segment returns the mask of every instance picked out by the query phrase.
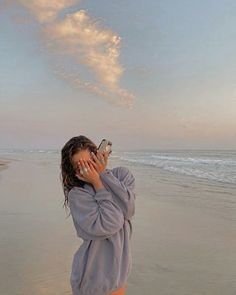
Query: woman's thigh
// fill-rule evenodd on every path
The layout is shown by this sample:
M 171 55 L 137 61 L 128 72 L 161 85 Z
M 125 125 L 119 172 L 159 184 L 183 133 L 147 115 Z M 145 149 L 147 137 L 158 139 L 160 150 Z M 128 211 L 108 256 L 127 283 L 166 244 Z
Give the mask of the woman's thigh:
M 110 293 L 109 295 L 125 295 L 125 291 L 126 285 L 123 285 L 123 286 L 116 290 Z

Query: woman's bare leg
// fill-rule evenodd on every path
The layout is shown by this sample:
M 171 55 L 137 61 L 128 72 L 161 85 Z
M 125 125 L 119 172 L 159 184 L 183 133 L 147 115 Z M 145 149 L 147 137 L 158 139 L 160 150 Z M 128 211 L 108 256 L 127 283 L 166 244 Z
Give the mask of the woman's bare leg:
M 123 285 L 123 286 L 109 294 L 110 295 L 125 295 L 125 293 L 126 285 Z

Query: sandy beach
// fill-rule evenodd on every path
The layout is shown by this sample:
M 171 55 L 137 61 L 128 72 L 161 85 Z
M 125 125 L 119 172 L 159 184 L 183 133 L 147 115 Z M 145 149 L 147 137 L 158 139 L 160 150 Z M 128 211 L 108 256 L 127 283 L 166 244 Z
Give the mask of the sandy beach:
M 133 221 L 133 237 L 132 241 L 133 255 L 133 265 L 127 288 L 127 295 L 197 295 L 201 294 L 212 295 L 235 295 L 236 289 L 236 239 L 235 186 L 231 185 L 226 186 L 217 182 L 205 180 L 200 180 L 190 176 L 180 175 L 149 166 L 130 163 L 115 157 L 110 159 L 108 168 L 125 165 L 132 171 L 136 179 L 136 211 Z M 5 167 L 0 172 L 0 193 L 1 197 L 0 222 L 0 260 L 1 264 L 0 283 L 1 294 L 10 295 L 67 295 L 71 294 L 69 278 L 72 256 L 82 242 L 76 235 L 71 218 L 63 207 L 64 198 L 59 181 L 59 155 L 32 154 L 18 154 L 10 160 L 6 157 L 2 157 L 0 167 Z

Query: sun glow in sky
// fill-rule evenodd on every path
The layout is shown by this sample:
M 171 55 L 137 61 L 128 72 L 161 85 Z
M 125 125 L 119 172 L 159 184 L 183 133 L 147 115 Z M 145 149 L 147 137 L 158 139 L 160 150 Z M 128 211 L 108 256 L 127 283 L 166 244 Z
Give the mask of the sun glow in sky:
M 113 149 L 174 149 L 178 148 L 203 149 L 235 149 L 236 145 L 236 28 L 236 2 L 228 0 L 173 1 L 169 0 L 155 1 L 122 1 L 31 0 L 13 0 L 0 3 L 0 104 L 0 148 L 60 148 L 70 137 L 82 134 L 88 137 L 98 144 L 102 138 L 109 138 L 113 143 Z

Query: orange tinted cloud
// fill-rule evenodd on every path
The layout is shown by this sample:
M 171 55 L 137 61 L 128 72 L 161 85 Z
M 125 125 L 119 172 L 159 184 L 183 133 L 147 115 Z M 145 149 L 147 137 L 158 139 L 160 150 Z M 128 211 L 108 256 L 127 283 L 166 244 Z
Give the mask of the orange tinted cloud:
M 79 2 L 75 0 L 53 0 L 49 1 L 45 0 L 15 0 L 27 9 L 35 18 L 41 26 L 41 36 L 44 46 L 53 56 L 62 57 L 57 59 L 57 63 L 54 67 L 54 72 L 70 83 L 75 87 L 83 88 L 88 91 L 97 95 L 116 105 L 123 105 L 132 109 L 135 96 L 125 89 L 122 89 L 119 84 L 121 78 L 124 73 L 124 68 L 119 61 L 121 45 L 121 37 L 110 29 L 104 28 L 92 17 L 84 10 L 79 10 L 73 13 L 66 14 L 64 18 L 59 20 L 57 17 L 59 12 L 72 5 Z M 81 72 L 81 67 L 85 67 L 91 77 L 91 81 L 82 77 Z M 68 70 L 66 64 L 72 60 L 77 71 Z
M 29 0 L 18 0 L 19 3 L 28 9 L 30 13 L 34 15 L 38 22 L 43 23 L 47 22 L 52 21 L 57 17 L 58 12 L 74 4 L 79 1 L 73 0 Z
M 124 71 L 124 69 L 118 60 L 120 52 L 121 42 L 121 38 L 111 30 L 102 28 L 91 18 L 85 10 L 81 10 L 71 14 L 67 14 L 63 20 L 49 24 L 45 27 L 43 36 L 45 45 L 49 50 L 72 57 L 78 65 L 85 65 L 94 74 L 99 83 L 86 82 L 77 74 L 76 74 L 66 78 L 72 83 L 78 86 L 81 86 L 107 99 L 114 97 L 113 102 L 118 98 L 120 100 L 116 103 L 124 104 L 131 107 L 133 102 L 134 96 L 126 90 L 119 87 L 119 81 Z M 64 67 L 63 73 L 66 77 L 66 71 Z

